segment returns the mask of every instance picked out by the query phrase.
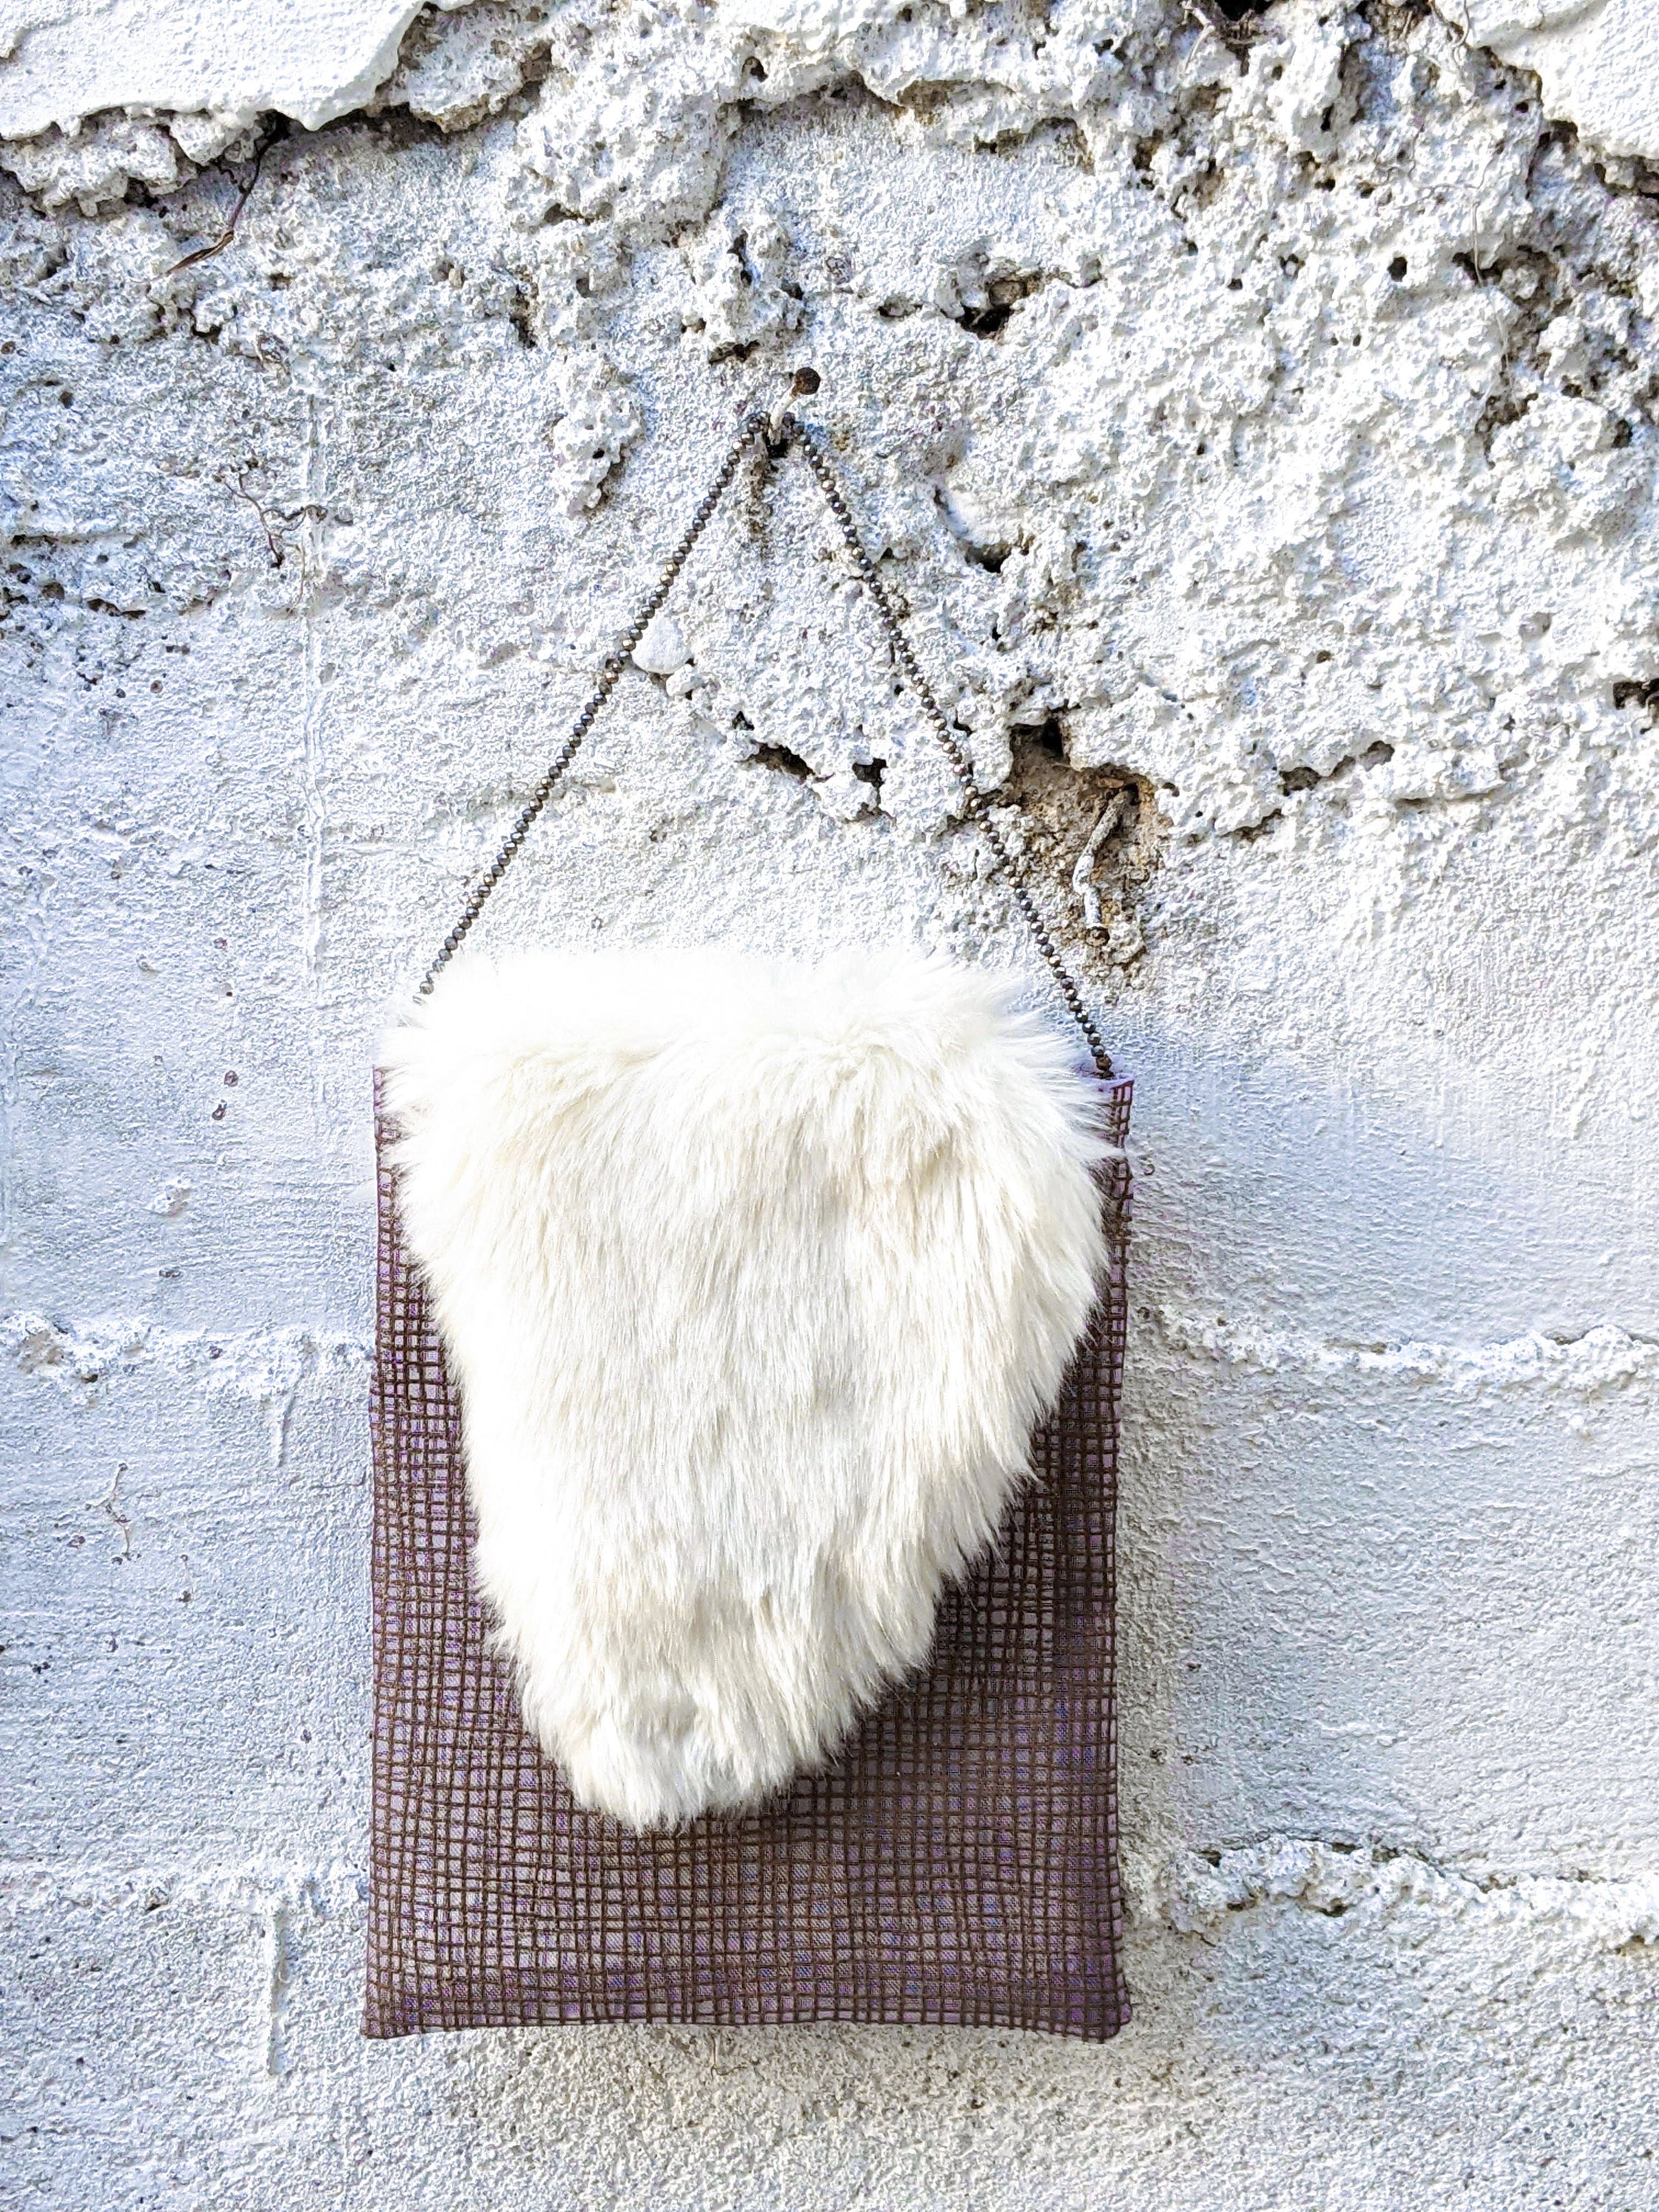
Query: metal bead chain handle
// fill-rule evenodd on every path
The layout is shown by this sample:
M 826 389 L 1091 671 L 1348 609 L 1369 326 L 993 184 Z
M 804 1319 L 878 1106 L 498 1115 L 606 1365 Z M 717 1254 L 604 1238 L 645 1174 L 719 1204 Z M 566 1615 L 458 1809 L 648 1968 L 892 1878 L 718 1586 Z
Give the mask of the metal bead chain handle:
M 560 750 L 532 792 L 486 871 L 469 895 L 460 914 L 418 988 L 417 998 L 428 994 L 441 973 L 465 940 L 574 759 L 598 714 L 623 674 L 629 656 L 662 604 L 710 519 L 750 445 L 768 430 L 768 416 L 757 411 L 746 416 L 718 472 L 650 594 L 639 605 L 617 650 L 608 655 L 602 665 L 598 684 L 575 718 Z
M 766 458 L 781 457 L 792 443 L 798 445 L 822 492 L 866 589 L 907 687 L 919 703 L 968 801 L 1074 1024 L 1088 1042 L 1099 1076 L 1109 1081 L 1114 1067 L 1103 1037 L 1064 962 L 1000 827 L 977 803 L 970 761 L 921 672 L 880 573 L 864 546 L 818 433 L 786 412 L 775 424 L 763 410 L 749 414 L 651 593 L 640 604 L 617 649 L 603 663 L 598 684 L 576 717 L 557 755 L 526 802 L 490 864 L 473 889 L 418 990 L 423 998 L 468 934 L 565 774 L 651 620 L 662 605 L 750 446 L 761 440 Z
M 865 549 L 835 474 L 813 430 L 787 415 L 780 426 L 781 433 L 797 441 L 811 471 L 820 485 L 844 542 L 857 565 L 908 689 L 921 706 L 970 807 L 976 800 L 971 763 L 935 698 L 915 657 L 880 573 Z M 1087 1042 L 1103 1080 L 1112 1077 L 1112 1063 L 1103 1038 L 1056 947 L 1001 830 L 988 812 L 978 809 L 979 825 L 1072 1018 Z

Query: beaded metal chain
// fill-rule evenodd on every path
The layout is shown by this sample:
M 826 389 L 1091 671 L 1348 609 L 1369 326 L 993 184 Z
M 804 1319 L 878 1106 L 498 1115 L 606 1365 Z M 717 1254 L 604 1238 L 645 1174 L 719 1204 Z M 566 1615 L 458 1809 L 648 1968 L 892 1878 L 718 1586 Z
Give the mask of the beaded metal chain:
M 781 459 L 793 445 L 798 447 L 817 483 L 869 595 L 904 682 L 921 708 L 1073 1019 L 1088 1042 L 1099 1076 L 1109 1080 L 1114 1071 L 1103 1040 L 1059 952 L 1049 929 L 997 823 L 979 804 L 969 760 L 920 668 L 884 581 L 864 546 L 818 431 L 786 412 L 775 421 L 758 409 L 744 417 L 729 452 L 650 593 L 640 603 L 617 647 L 603 662 L 596 686 L 577 714 L 559 751 L 523 805 L 489 866 L 477 883 L 418 989 L 423 998 L 466 938 L 562 778 L 714 514 L 749 449 L 758 443 L 763 459 Z

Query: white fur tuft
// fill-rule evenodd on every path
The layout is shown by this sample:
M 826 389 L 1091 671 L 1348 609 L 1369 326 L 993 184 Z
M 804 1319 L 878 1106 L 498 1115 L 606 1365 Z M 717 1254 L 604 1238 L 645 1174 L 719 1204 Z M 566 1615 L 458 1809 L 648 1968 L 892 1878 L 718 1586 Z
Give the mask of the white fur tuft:
M 459 959 L 383 1052 L 399 1149 L 404 1234 L 426 1273 L 461 1395 L 480 1583 L 515 1671 L 525 1718 L 581 1800 L 639 1829 L 756 1802 L 835 1748 L 858 1713 L 927 1656 L 940 1586 L 986 1546 L 1028 1463 L 1030 1431 L 1050 1409 L 1091 1307 L 1103 1249 L 1092 1165 L 1103 1153 L 1092 1080 L 1073 1067 L 1067 1041 L 1012 1006 L 1011 981 L 921 955 L 843 954 L 811 968 L 716 949 Z

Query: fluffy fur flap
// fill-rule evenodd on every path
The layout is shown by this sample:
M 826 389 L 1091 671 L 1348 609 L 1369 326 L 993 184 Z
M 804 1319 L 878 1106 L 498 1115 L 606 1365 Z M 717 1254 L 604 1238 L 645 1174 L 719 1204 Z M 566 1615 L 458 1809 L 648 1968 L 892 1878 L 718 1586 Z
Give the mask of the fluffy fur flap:
M 712 950 L 460 958 L 383 1053 L 399 1146 L 404 1229 L 428 1278 L 462 1399 L 479 1581 L 516 1674 L 524 1717 L 581 1800 L 639 1829 L 755 1802 L 835 1747 L 857 1714 L 927 1655 L 940 1586 L 987 1544 L 1027 1465 L 1030 1431 L 1050 1408 L 1091 1307 L 1102 1255 L 1096 1091 L 1063 1038 L 1012 1006 L 1010 981 L 922 955 L 844 954 L 815 968 Z

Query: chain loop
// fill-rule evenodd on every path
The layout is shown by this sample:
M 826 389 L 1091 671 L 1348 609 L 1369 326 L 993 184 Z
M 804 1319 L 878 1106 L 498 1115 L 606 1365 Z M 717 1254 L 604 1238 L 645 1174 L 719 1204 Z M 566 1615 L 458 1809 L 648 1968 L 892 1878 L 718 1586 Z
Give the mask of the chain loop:
M 844 546 L 853 559 L 905 683 L 954 774 L 969 818 L 975 819 L 1072 1018 L 1087 1042 L 1102 1080 L 1111 1080 L 1114 1067 L 1103 1037 L 1061 957 L 1015 856 L 975 785 L 971 759 L 935 698 L 910 646 L 884 580 L 865 548 L 819 432 L 786 412 L 775 418 L 757 409 L 744 416 L 738 433 L 651 592 L 640 603 L 617 649 L 605 658 L 597 685 L 575 718 L 557 755 L 524 805 L 488 868 L 476 884 L 417 992 L 423 998 L 465 939 L 562 778 L 653 616 L 659 611 L 750 446 L 759 442 L 763 461 L 781 457 L 796 445 L 822 492 Z

